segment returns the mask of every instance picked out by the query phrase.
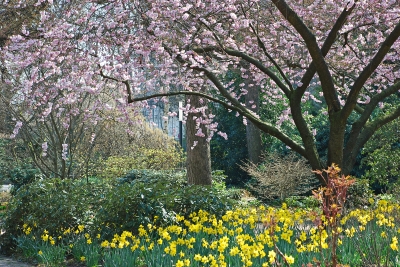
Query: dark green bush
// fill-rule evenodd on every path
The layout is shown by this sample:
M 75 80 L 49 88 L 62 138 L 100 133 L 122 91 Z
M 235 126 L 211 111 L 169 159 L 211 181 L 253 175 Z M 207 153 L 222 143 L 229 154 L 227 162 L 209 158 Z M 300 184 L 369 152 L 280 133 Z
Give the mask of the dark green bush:
M 135 233 L 140 225 L 145 225 L 149 223 L 161 225 L 169 222 L 175 218 L 176 214 L 187 216 L 191 213 L 201 209 L 216 215 L 218 217 L 222 216 L 231 206 L 231 201 L 224 186 L 222 186 L 223 173 L 216 173 L 216 179 L 221 181 L 214 187 L 200 186 L 187 186 L 184 172 L 173 173 L 169 172 L 148 171 L 137 171 L 135 170 L 119 180 L 119 184 L 105 196 L 100 208 L 96 217 L 97 224 L 102 226 L 102 236 L 114 233 L 116 228 L 118 233 L 126 229 Z
M 136 232 L 140 225 L 146 225 L 153 222 L 157 215 L 159 220 L 167 222 L 172 219 L 173 214 L 167 212 L 164 205 L 161 200 L 160 195 L 165 189 L 160 182 L 150 183 L 135 181 L 137 182 L 120 184 L 105 194 L 98 211 L 95 224 L 100 226 L 101 230 L 101 235 L 107 237 L 111 234 L 125 230 Z
M 6 216 L 4 228 L 6 232 L 1 241 L 3 247 L 11 247 L 12 238 L 22 234 L 22 224 L 38 225 L 38 231 L 48 230 L 55 237 L 62 229 L 73 228 L 80 224 L 84 224 L 92 228 L 88 230 L 98 231 L 106 238 L 113 234 L 124 230 L 137 231 L 140 225 L 146 225 L 150 223 L 160 225 L 174 220 L 177 214 L 188 216 L 192 212 L 202 209 L 220 217 L 231 207 L 227 191 L 223 183 L 223 173 L 217 173 L 215 186 L 187 186 L 184 172 L 133 171 L 129 176 L 120 179 L 112 184 L 101 184 L 100 182 L 89 184 L 81 181 L 53 179 L 39 180 L 23 186 L 17 191 L 15 196 L 10 203 Z
M 320 205 L 319 201 L 315 198 L 312 196 L 292 196 L 287 198 L 283 201 L 290 207 L 297 208 L 311 209 L 315 209 L 319 207 Z
M 99 201 L 105 190 L 101 187 L 76 181 L 55 179 L 45 179 L 36 181 L 27 185 L 22 186 L 16 193 L 9 204 L 5 218 L 3 228 L 7 233 L 1 237 L 2 247 L 10 246 L 12 238 L 22 234 L 22 225 L 27 222 L 30 226 L 37 225 L 42 230 L 46 229 L 55 235 L 60 232 L 62 228 L 74 227 L 80 224 L 86 224 L 93 220 L 94 212 L 93 208 L 96 208 Z
M 214 215 L 218 218 L 222 217 L 228 209 L 230 209 L 233 203 L 232 199 L 230 199 L 228 195 L 213 187 L 209 186 L 200 186 L 192 185 L 175 192 L 176 193 L 174 201 L 174 211 L 178 214 L 183 215 L 186 217 L 193 212 L 200 210 L 204 210 Z
M 117 182 L 121 184 L 128 183 L 135 183 L 136 181 L 153 183 L 161 181 L 167 187 L 177 187 L 181 188 L 187 185 L 186 177 L 186 173 L 182 171 L 181 172 L 165 171 L 143 170 L 132 170 L 124 176 L 117 179 Z
M 356 179 L 356 182 L 350 186 L 347 192 L 347 196 L 346 205 L 347 208 L 362 208 L 370 205 L 369 200 L 369 199 L 374 197 L 374 195 L 370 187 L 368 179 Z
M 40 171 L 29 164 L 25 164 L 21 166 L 19 166 L 9 171 L 9 179 L 12 185 L 12 189 L 11 192 L 14 196 L 18 190 L 24 185 L 31 183 L 41 178 L 41 174 Z

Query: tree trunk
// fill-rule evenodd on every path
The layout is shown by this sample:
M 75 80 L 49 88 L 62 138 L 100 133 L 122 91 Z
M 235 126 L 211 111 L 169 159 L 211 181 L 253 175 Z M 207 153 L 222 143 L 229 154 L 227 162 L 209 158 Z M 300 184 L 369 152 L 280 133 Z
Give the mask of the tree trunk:
M 248 121 L 246 127 L 246 135 L 248 154 L 248 160 L 253 163 L 256 164 L 260 163 L 261 156 L 262 152 L 261 130 L 252 123 Z M 246 96 L 246 105 L 254 112 L 258 115 L 259 107 L 259 88 L 254 86 L 252 87 L 247 87 L 248 92 Z
M 341 114 L 342 113 L 338 112 L 330 115 L 330 128 L 328 148 L 328 160 L 327 165 L 329 166 L 334 163 L 338 165 L 342 169 L 344 164 L 343 163 L 343 152 L 344 142 L 345 126 L 345 122 L 342 121 Z
M 206 128 L 202 125 L 199 126 L 204 134 L 207 136 L 203 137 L 195 136 L 199 129 L 196 129 L 196 121 L 194 117 L 200 118 L 202 114 L 199 112 L 190 112 L 187 117 L 186 128 L 187 156 L 187 174 L 188 184 L 195 185 L 211 185 L 212 181 L 211 172 L 210 143 L 206 140 L 208 133 Z M 187 99 L 190 103 L 191 107 L 201 107 L 200 98 L 196 96 L 188 96 Z

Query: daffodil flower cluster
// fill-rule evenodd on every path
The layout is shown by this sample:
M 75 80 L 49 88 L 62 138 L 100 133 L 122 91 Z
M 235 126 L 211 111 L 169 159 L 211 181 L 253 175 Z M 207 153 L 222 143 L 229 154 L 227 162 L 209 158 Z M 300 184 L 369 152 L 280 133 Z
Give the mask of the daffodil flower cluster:
M 367 246 L 361 248 L 363 238 L 371 242 L 371 234 L 378 233 L 373 237 L 378 240 L 379 246 L 384 246 L 393 254 L 398 252 L 398 241 L 400 213 L 400 206 L 383 200 L 377 202 L 375 209 L 359 209 L 353 210 L 344 215 L 337 215 L 338 227 L 332 229 L 328 219 L 316 211 L 294 210 L 290 209 L 284 204 L 279 208 L 267 207 L 262 206 L 256 209 L 237 209 L 228 211 L 222 217 L 218 218 L 214 215 L 202 210 L 193 213 L 186 217 L 176 214 L 175 223 L 168 225 L 156 226 L 152 224 L 142 225 L 135 232 L 127 231 L 116 233 L 110 239 L 102 239 L 100 235 L 81 224 L 77 228 L 60 229 L 61 236 L 53 237 L 46 229 L 37 234 L 37 226 L 24 224 L 22 230 L 25 235 L 49 244 L 51 246 L 66 244 L 72 249 L 78 236 L 84 239 L 87 246 L 98 246 L 101 251 L 102 255 L 108 255 L 109 259 L 130 255 L 134 264 L 145 263 L 149 266 L 174 266 L 178 267 L 193 266 L 283 266 L 308 264 L 316 259 L 322 262 L 324 257 L 329 257 L 332 236 L 336 235 L 338 239 L 338 254 L 353 250 L 353 254 Z M 364 252 L 359 255 L 361 263 L 363 257 L 368 257 L 368 253 Z M 89 255 L 81 255 L 80 259 L 83 263 Z M 363 236 L 367 232 L 369 237 Z
M 178 215 L 176 217 L 176 224 L 156 228 L 152 225 L 140 226 L 137 237 L 125 232 L 120 235 L 115 235 L 112 240 L 104 241 L 100 245 L 105 249 L 122 249 L 128 246 L 132 252 L 139 250 L 144 251 L 157 251 L 168 257 L 178 266 L 225 266 L 270 266 L 285 262 L 289 265 L 294 264 L 295 260 L 293 256 L 280 252 L 278 245 L 282 243 L 293 244 L 296 230 L 295 225 L 304 222 L 305 211 L 290 211 L 285 204 L 280 209 L 261 207 L 257 209 L 238 209 L 230 211 L 220 218 L 201 210 L 195 213 L 190 214 L 188 218 Z M 301 240 L 305 241 L 303 232 Z

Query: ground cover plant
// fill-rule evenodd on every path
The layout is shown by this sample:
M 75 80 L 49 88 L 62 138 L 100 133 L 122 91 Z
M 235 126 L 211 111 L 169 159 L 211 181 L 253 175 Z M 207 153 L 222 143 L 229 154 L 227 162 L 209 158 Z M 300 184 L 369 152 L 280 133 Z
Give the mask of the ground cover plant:
M 291 208 L 285 203 L 278 207 L 267 207 L 263 206 L 220 210 L 203 210 L 200 206 L 208 207 L 206 202 L 187 201 L 193 205 L 193 209 L 183 208 L 179 212 L 165 209 L 166 213 L 151 213 L 143 219 L 141 224 L 127 225 L 132 221 L 138 221 L 134 212 L 126 212 L 131 215 L 122 218 L 120 222 L 125 220 L 125 228 L 113 222 L 99 220 L 85 221 L 70 226 L 64 225 L 48 230 L 45 219 L 39 222 L 33 220 L 22 222 L 13 237 L 16 247 L 25 257 L 35 260 L 45 266 L 65 266 L 65 257 L 71 257 L 85 266 L 224 266 L 390 266 L 399 266 L 398 240 L 400 233 L 400 205 L 392 201 L 368 199 L 369 208 L 353 209 L 345 214 L 343 209 L 347 191 L 353 181 L 350 177 L 340 176 L 340 169 L 335 165 L 320 173 L 329 179 L 327 186 L 315 191 L 315 195 L 321 206 L 316 209 Z M 121 203 L 115 210 L 121 209 L 125 204 Z M 124 180 L 119 182 L 126 186 L 128 182 Z M 196 191 L 188 191 L 192 196 Z

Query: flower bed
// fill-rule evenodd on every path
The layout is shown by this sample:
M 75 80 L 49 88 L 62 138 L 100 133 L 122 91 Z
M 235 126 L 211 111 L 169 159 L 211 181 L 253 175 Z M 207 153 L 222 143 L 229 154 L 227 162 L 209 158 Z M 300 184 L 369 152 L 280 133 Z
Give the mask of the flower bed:
M 90 267 L 97 266 L 174 266 L 179 267 L 190 266 L 320 266 L 325 262 L 330 262 L 333 237 L 335 233 L 324 216 L 319 215 L 316 211 L 290 210 L 285 204 L 279 208 L 266 208 L 262 206 L 257 209 L 238 209 L 229 211 L 220 219 L 202 210 L 192 213 L 189 217 L 176 216 L 174 224 L 161 227 L 157 227 L 150 223 L 139 227 L 137 236 L 128 231 L 117 233 L 110 239 L 102 239 L 99 228 L 81 225 L 74 229 L 61 229 L 60 235 L 52 235 L 38 226 L 24 225 L 23 230 L 26 235 L 18 237 L 18 246 L 26 257 L 32 257 L 48 266 L 63 266 L 66 255 L 72 255 L 77 260 Z M 363 210 L 357 209 L 340 218 L 340 225 L 336 230 L 338 234 L 337 254 L 340 264 L 351 266 L 398 266 L 400 262 L 398 251 L 398 236 L 400 231 L 399 216 L 400 206 L 381 199 L 374 209 Z
M 400 266 L 400 259 L 398 251 L 398 240 L 400 232 L 400 205 L 384 200 L 369 199 L 369 208 L 352 210 L 345 213 L 343 209 L 347 194 L 347 190 L 354 180 L 339 174 L 341 169 L 333 165 L 326 170 L 316 172 L 327 179 L 326 186 L 313 192 L 321 207 L 313 210 L 288 208 L 285 202 L 280 208 L 268 207 L 227 209 L 226 203 L 216 197 L 220 192 L 201 187 L 189 187 L 182 191 L 171 191 L 165 198 L 172 201 L 160 201 L 160 197 L 165 191 L 162 186 L 144 187 L 144 183 L 129 184 L 111 188 L 108 199 L 113 201 L 107 202 L 101 197 L 100 211 L 87 213 L 79 203 L 79 198 L 73 194 L 78 187 L 63 182 L 56 183 L 58 191 L 62 189 L 61 199 L 54 206 L 53 185 L 40 183 L 20 192 L 21 198 L 16 198 L 11 214 L 9 223 L 19 222 L 10 228 L 17 247 L 25 258 L 34 259 L 46 266 L 56 267 L 65 265 L 65 258 L 71 257 L 86 266 L 120 267 L 129 266 L 172 266 L 176 267 L 191 266 L 327 266 L 335 267 L 344 266 Z M 46 210 L 33 210 L 23 200 L 33 194 L 37 200 L 32 207 L 43 208 L 43 198 L 59 214 L 62 206 L 72 221 L 61 220 Z M 207 190 L 200 198 L 200 190 Z M 99 195 L 104 196 L 107 191 L 100 191 Z M 181 192 L 182 197 L 178 198 L 176 192 Z M 197 207 L 205 207 L 209 210 L 199 209 Z M 94 192 L 85 190 L 83 196 L 89 192 Z M 88 198 L 92 204 L 95 199 Z M 169 207 L 168 213 L 163 207 Z M 82 214 L 82 218 L 73 214 Z

